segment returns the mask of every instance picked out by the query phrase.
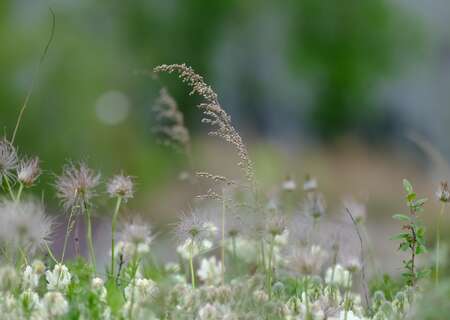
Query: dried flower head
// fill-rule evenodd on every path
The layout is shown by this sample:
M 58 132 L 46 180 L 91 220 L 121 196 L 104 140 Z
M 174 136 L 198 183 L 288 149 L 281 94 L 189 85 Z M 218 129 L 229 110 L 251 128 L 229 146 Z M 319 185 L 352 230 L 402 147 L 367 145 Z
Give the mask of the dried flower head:
M 285 217 L 282 215 L 270 215 L 266 220 L 266 229 L 267 233 L 274 237 L 281 235 L 286 230 L 287 226 Z
M 124 174 L 115 175 L 107 184 L 107 191 L 110 197 L 115 198 L 119 197 L 126 201 L 131 198 L 133 198 L 134 192 L 134 185 L 131 177 L 123 175 Z
M 437 198 L 442 202 L 450 202 L 450 194 L 447 181 L 442 181 L 439 188 L 436 193 Z
M 306 246 L 308 247 L 299 248 L 295 248 L 291 254 L 288 259 L 288 268 L 293 271 L 300 274 L 305 275 L 312 275 L 319 274 L 321 270 L 323 265 L 328 257 L 327 252 L 323 250 L 320 246 L 316 245 Z
M 313 217 L 314 219 L 318 219 L 324 215 L 326 210 L 326 204 L 324 196 L 321 193 L 317 192 L 308 192 L 305 199 L 302 205 L 302 213 L 305 215 Z
M 147 223 L 143 222 L 140 217 L 135 217 L 128 223 L 124 224 L 120 234 L 120 239 L 125 242 L 132 243 L 136 245 L 143 244 L 150 244 L 154 237 L 152 233 L 152 227 Z
M 20 161 L 19 165 L 17 169 L 17 177 L 18 181 L 22 183 L 23 185 L 27 187 L 31 187 L 35 182 L 41 174 L 41 170 L 39 164 L 39 158 L 37 157 L 32 157 L 34 158 L 27 159 Z
M 175 233 L 181 244 L 187 240 L 196 241 L 201 241 L 206 238 L 210 235 L 210 227 L 207 220 L 197 212 L 193 211 L 192 213 L 188 215 L 184 213 L 180 216 L 178 223 L 176 224 Z
M 11 179 L 13 176 L 13 172 L 17 167 L 18 158 L 16 150 L 12 144 L 6 139 L 2 139 L 0 142 L 0 184 L 3 180 L 3 178 Z
M 342 203 L 343 207 L 343 216 L 344 214 L 347 218 L 348 217 L 348 213 L 347 213 L 349 210 L 357 223 L 361 223 L 365 222 L 367 214 L 367 209 L 365 204 L 357 201 L 353 198 L 352 197 L 348 197 L 344 199 L 343 199 Z
M 153 112 L 155 113 L 155 119 L 157 123 L 153 130 L 162 144 L 174 147 L 175 149 L 182 150 L 189 155 L 190 153 L 190 137 L 189 132 L 184 123 L 184 116 L 179 110 L 178 106 L 174 98 L 169 93 L 166 88 L 162 88 L 153 108 Z
M 205 83 L 203 77 L 195 73 L 193 69 L 183 64 L 174 64 L 170 65 L 161 65 L 154 68 L 155 73 L 167 72 L 168 73 L 178 73 L 180 78 L 192 88 L 191 94 L 197 94 L 203 97 L 205 101 L 197 106 L 202 110 L 205 117 L 201 121 L 216 128 L 208 134 L 212 136 L 218 136 L 235 147 L 240 159 L 238 165 L 245 173 L 247 179 L 252 183 L 254 178 L 253 164 L 249 157 L 247 149 L 243 142 L 242 138 L 234 127 L 231 122 L 231 118 L 224 110 L 219 103 L 217 95 L 210 86 Z
M 46 215 L 44 207 L 40 202 L 30 199 L 19 202 L 8 200 L 3 200 L 0 204 L 0 217 L 1 221 L 0 232 L 0 236 L 2 240 L 6 245 L 21 249 L 33 253 L 37 250 L 43 248 L 49 241 L 52 235 L 53 219 Z
M 95 195 L 95 189 L 99 183 L 100 179 L 100 175 L 96 173 L 85 164 L 82 162 L 78 164 L 70 163 L 64 167 L 62 175 L 58 176 L 55 184 L 57 192 L 57 196 L 61 201 L 65 209 L 68 210 L 74 207 L 79 207 L 83 209 L 90 205 L 91 200 Z

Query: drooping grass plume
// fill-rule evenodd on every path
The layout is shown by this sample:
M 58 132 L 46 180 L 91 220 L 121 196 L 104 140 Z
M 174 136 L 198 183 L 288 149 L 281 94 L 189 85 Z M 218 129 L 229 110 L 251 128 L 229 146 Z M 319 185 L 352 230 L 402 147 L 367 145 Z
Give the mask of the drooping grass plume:
M 159 96 L 156 100 L 152 110 L 154 111 L 156 124 L 153 128 L 153 130 L 157 137 L 160 143 L 172 147 L 177 150 L 183 151 L 190 159 L 191 155 L 190 136 L 189 131 L 185 125 L 183 113 L 179 111 L 178 105 L 173 97 L 171 96 L 166 88 L 161 88 Z
M 210 86 L 205 83 L 203 77 L 199 75 L 190 67 L 184 64 L 174 64 L 170 65 L 161 65 L 154 68 L 155 73 L 167 72 L 168 73 L 177 73 L 182 80 L 190 86 L 192 90 L 189 94 L 199 94 L 205 101 L 197 106 L 203 111 L 204 117 L 201 122 L 211 125 L 214 129 L 208 133 L 212 136 L 218 136 L 234 146 L 240 159 L 238 166 L 243 170 L 248 181 L 253 182 L 254 176 L 253 164 L 249 157 L 248 150 L 239 134 L 232 124 L 231 118 L 222 107 L 219 102 L 217 95 Z

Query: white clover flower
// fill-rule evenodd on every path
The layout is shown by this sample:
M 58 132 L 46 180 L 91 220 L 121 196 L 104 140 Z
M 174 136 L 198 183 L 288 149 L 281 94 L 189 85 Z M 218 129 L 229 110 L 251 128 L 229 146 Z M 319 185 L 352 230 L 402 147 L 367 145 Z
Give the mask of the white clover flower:
M 187 260 L 190 259 L 191 255 L 194 257 L 212 248 L 212 242 L 206 239 L 205 239 L 200 242 L 199 242 L 189 238 L 185 240 L 183 244 L 182 244 L 177 247 L 177 252 L 182 258 Z
M 266 292 L 262 290 L 257 290 L 253 292 L 253 297 L 254 297 L 256 301 L 261 302 L 266 302 L 270 299 L 269 298 Z
M 96 277 L 91 280 L 91 287 L 94 292 L 97 293 L 101 301 L 106 303 L 107 289 L 105 288 L 103 279 L 99 278 L 100 277 Z
M 61 264 L 56 264 L 51 272 L 50 270 L 46 271 L 47 289 L 51 291 L 65 291 L 70 283 L 71 283 L 71 275 L 66 266 Z
M 0 290 L 4 290 L 4 291 L 13 289 L 15 287 L 19 284 L 19 278 L 16 271 L 13 267 L 6 265 L 7 266 L 0 267 Z
M 58 317 L 63 315 L 67 313 L 69 309 L 69 307 L 68 303 L 64 297 L 60 292 L 56 291 L 50 291 L 52 292 L 47 292 L 44 296 L 42 300 L 43 308 L 47 314 L 49 318 Z
M 26 289 L 28 290 L 23 291 L 20 296 L 20 302 L 22 306 L 22 307 L 26 313 L 31 313 L 35 311 L 39 311 L 39 309 L 41 306 L 38 294 L 30 289 Z
M 200 308 L 198 312 L 198 316 L 197 319 L 200 320 L 212 320 L 219 319 L 220 315 L 220 313 L 216 306 L 209 303 L 207 303 L 207 304 Z
M 208 235 L 207 235 L 208 237 L 213 238 L 217 235 L 218 230 L 217 226 L 213 223 L 208 221 L 209 222 L 205 222 L 203 226 L 204 226 L 205 230 L 206 231 Z
M 34 270 L 31 265 L 27 265 L 23 273 L 22 280 L 22 285 L 24 289 L 33 289 L 37 287 L 39 283 L 39 281 L 40 275 L 34 271 Z
M 169 262 L 165 264 L 164 268 L 166 272 L 171 273 L 179 273 L 180 271 L 180 265 L 177 263 L 171 262 Z
M 222 277 L 221 278 L 222 272 L 222 267 L 220 262 L 216 261 L 216 257 L 214 256 L 207 258 L 203 258 L 201 261 L 199 270 L 197 272 L 198 277 L 204 282 L 209 285 L 216 285 L 220 284 Z
M 34 272 L 39 275 L 43 275 L 45 273 L 45 269 L 46 269 L 45 265 L 41 260 L 37 260 L 37 259 L 32 262 L 32 267 Z
M 284 191 L 291 192 L 296 190 L 297 186 L 297 184 L 295 180 L 288 176 L 283 182 L 282 184 L 282 188 Z
M 328 268 L 325 274 L 325 283 L 337 285 L 342 287 L 346 287 L 351 284 L 351 273 L 340 265 L 338 264 L 333 267 Z
M 159 289 L 154 281 L 150 279 L 140 278 L 133 281 L 126 287 L 124 292 L 126 300 L 130 300 L 133 296 L 134 301 L 144 301 L 144 300 L 148 301 L 155 297 L 159 293 Z

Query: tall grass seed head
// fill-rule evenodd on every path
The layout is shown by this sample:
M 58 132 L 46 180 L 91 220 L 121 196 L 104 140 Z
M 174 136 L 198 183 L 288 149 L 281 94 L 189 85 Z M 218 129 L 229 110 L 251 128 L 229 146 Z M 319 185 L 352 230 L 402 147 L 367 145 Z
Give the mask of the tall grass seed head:
M 20 183 L 27 187 L 31 187 L 36 181 L 39 177 L 41 173 L 39 157 L 33 157 L 33 158 L 22 160 L 20 162 L 17 169 L 17 178 Z
M 19 202 L 8 200 L 3 200 L 0 204 L 0 237 L 6 244 L 32 253 L 44 247 L 51 239 L 53 231 L 54 219 L 50 218 L 45 212 L 43 204 L 35 200 L 27 199 Z
M 0 142 L 0 182 L 1 184 L 4 178 L 13 179 L 13 173 L 17 167 L 18 161 L 18 156 L 16 150 L 12 144 L 4 138 Z
M 79 164 L 70 163 L 64 166 L 62 175 L 57 177 L 55 185 L 58 197 L 66 210 L 68 210 L 76 206 L 80 207 L 82 209 L 88 207 L 91 203 L 92 198 L 96 195 L 95 190 L 100 181 L 100 175 L 91 169 L 84 163 L 80 162 Z
M 131 198 L 133 198 L 134 192 L 134 185 L 131 177 L 123 175 L 124 174 L 120 174 L 115 176 L 108 182 L 107 187 L 107 192 L 111 198 L 117 198 L 119 197 L 126 201 Z

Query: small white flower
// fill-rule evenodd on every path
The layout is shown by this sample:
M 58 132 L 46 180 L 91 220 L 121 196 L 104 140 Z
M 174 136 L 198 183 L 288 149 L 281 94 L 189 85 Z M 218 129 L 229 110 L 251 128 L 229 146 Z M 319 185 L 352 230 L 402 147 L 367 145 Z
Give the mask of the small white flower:
M 200 267 L 197 273 L 200 279 L 204 282 L 209 285 L 216 285 L 220 284 L 221 281 L 222 269 L 220 262 L 216 261 L 216 260 L 215 256 L 213 256 L 208 259 L 204 258 L 201 260 Z
M 200 242 L 193 240 L 189 238 L 185 240 L 183 244 L 179 245 L 177 248 L 177 252 L 182 258 L 187 260 L 190 259 L 191 255 L 194 257 L 212 248 L 212 242 L 206 239 L 205 239 Z
M 152 279 L 136 279 L 129 284 L 125 289 L 125 298 L 129 301 L 132 297 L 137 301 L 141 301 L 145 300 L 147 301 L 154 297 L 158 294 L 159 290 L 156 284 Z
M 104 288 L 104 283 L 103 279 L 99 278 L 100 277 L 96 277 L 91 280 L 91 286 L 93 291 L 97 293 L 99 297 L 102 302 L 106 302 L 107 291 L 105 287 Z
M 43 307 L 50 319 L 51 318 L 61 316 L 67 313 L 69 308 L 68 303 L 64 297 L 60 292 L 56 291 L 50 291 L 52 292 L 47 292 L 42 299 Z
M 56 264 L 51 272 L 50 270 L 46 271 L 47 289 L 51 291 L 55 290 L 64 291 L 66 290 L 71 281 L 71 275 L 68 270 L 66 266 L 61 264 Z
M 39 282 L 40 275 L 36 273 L 32 267 L 33 266 L 27 265 L 23 273 L 23 278 L 22 276 L 23 281 L 22 284 L 24 288 L 34 289 L 38 286 Z
M 328 284 L 334 284 L 342 287 L 346 287 L 351 284 L 351 273 L 340 265 L 338 264 L 333 267 L 328 268 L 325 275 L 325 282 Z
M 219 309 L 218 311 L 216 307 L 216 306 L 209 303 L 208 303 L 202 307 L 198 312 L 198 316 L 197 319 L 200 320 L 212 320 L 219 319 L 220 315 Z
M 282 189 L 285 191 L 291 192 L 296 190 L 297 186 L 296 181 L 292 179 L 292 178 L 288 176 L 283 182 L 282 185 Z

